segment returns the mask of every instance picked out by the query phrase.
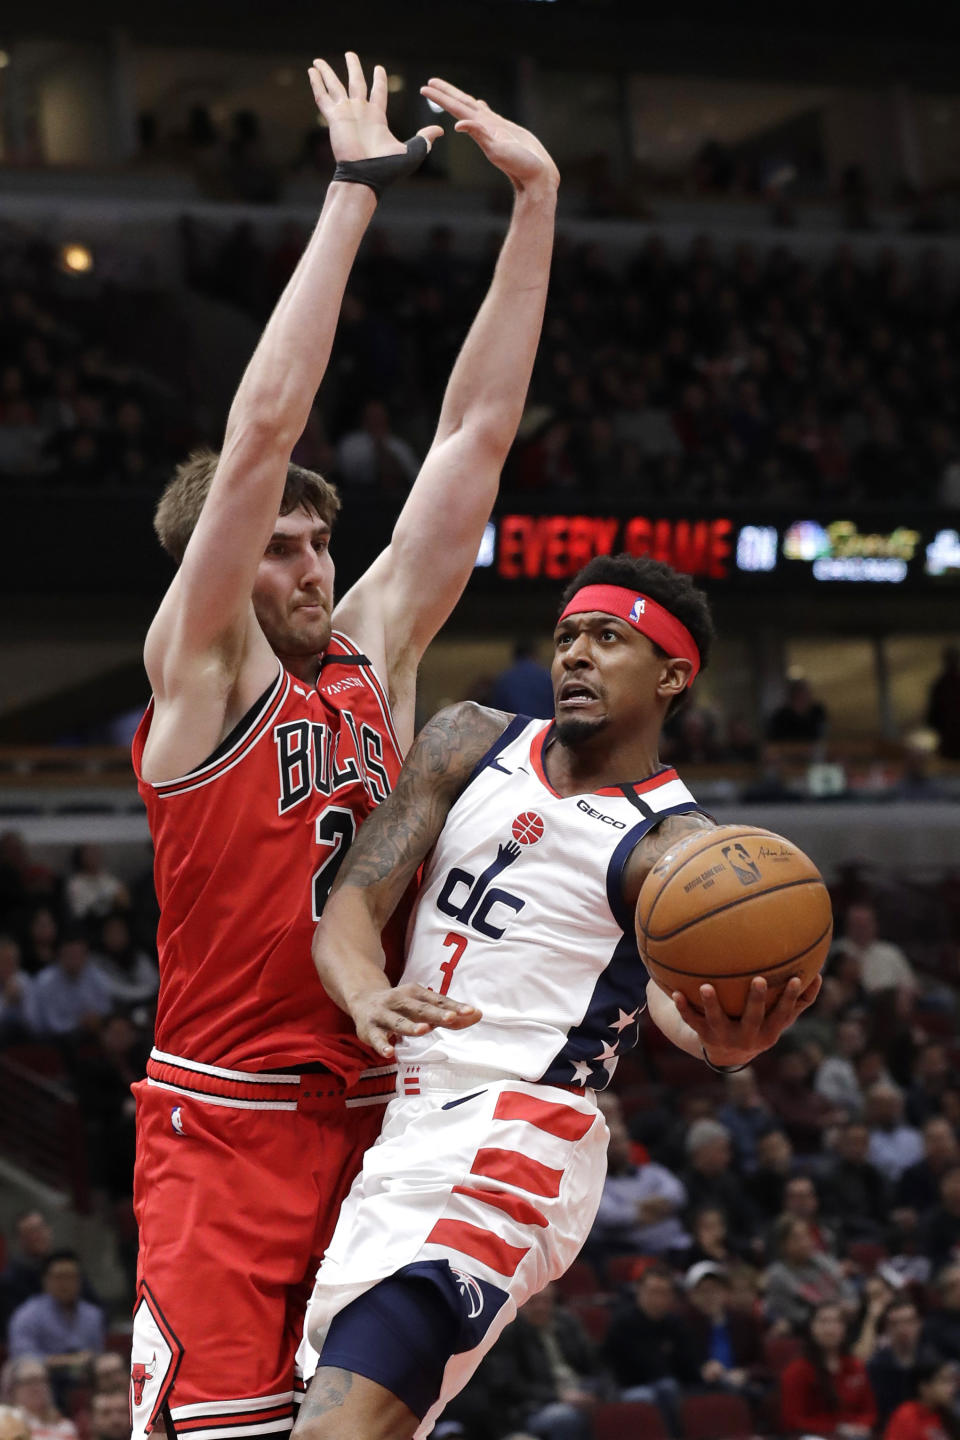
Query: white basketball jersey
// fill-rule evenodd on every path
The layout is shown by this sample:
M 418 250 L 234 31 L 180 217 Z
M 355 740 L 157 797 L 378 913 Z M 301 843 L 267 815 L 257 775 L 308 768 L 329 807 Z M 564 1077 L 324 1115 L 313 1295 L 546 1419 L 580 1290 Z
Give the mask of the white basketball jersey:
M 636 943 L 632 910 L 623 901 L 622 871 L 636 844 L 666 815 L 697 811 L 695 800 L 671 768 L 640 782 L 562 798 L 546 779 L 541 756 L 553 724 L 517 716 L 480 763 L 449 814 L 435 848 L 425 864 L 420 892 L 409 923 L 404 981 L 425 985 L 482 1010 L 483 1020 L 465 1030 L 437 1029 L 422 1037 L 404 1038 L 397 1046 L 398 1062 L 418 1064 L 451 1064 L 484 1069 L 530 1081 L 604 1088 L 613 1074 L 619 1053 L 636 1045 L 647 977 Z

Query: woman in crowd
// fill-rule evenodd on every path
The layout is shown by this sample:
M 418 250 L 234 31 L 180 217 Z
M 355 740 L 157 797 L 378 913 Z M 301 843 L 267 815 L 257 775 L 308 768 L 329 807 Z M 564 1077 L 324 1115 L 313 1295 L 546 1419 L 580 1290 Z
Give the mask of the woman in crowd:
M 788 1364 L 781 1375 L 781 1420 L 784 1433 L 820 1437 L 824 1440 L 868 1440 L 877 1421 L 877 1410 L 864 1363 L 851 1353 L 847 1340 L 847 1322 L 842 1305 L 826 1302 L 817 1306 L 810 1321 L 804 1353 Z
M 24 1356 L 8 1361 L 0 1379 L 0 1398 L 4 1403 L 21 1409 L 27 1414 L 30 1430 L 30 1440 L 77 1440 L 78 1432 L 73 1423 L 62 1415 L 55 1405 L 46 1367 L 42 1359 Z
M 893 1413 L 884 1432 L 883 1440 L 956 1440 L 960 1435 L 960 1421 L 953 1408 L 958 1390 L 958 1372 L 954 1362 L 937 1359 L 918 1365 L 916 1373 L 919 1398 L 900 1405 Z
M 765 1277 L 766 1308 L 769 1319 L 780 1324 L 779 1329 L 800 1331 L 808 1320 L 814 1307 L 829 1303 L 839 1304 L 851 1311 L 855 1309 L 855 1291 L 837 1262 L 816 1248 L 815 1236 L 809 1222 L 791 1215 L 781 1215 L 774 1228 L 774 1248 L 777 1258 L 767 1269 Z

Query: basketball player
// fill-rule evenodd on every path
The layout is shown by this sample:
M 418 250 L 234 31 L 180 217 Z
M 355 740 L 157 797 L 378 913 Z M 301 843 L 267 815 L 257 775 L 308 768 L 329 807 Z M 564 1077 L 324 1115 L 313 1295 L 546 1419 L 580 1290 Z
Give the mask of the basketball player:
M 423 89 L 515 184 L 515 207 L 494 279 L 449 380 L 437 435 L 385 551 L 334 609 L 330 531 L 339 500 L 324 479 L 287 464 L 326 366 L 347 276 L 382 186 L 408 171 L 439 129 L 429 126 L 405 148 L 385 124 L 386 74 L 377 66 L 369 98 L 359 60 L 350 54 L 346 88 L 322 60 L 309 73 L 338 165 L 319 224 L 257 347 L 232 406 L 222 453 L 184 465 L 159 505 L 156 529 L 181 564 L 147 637 L 145 658 L 154 696 L 134 744 L 135 762 L 155 841 L 161 975 L 155 1048 L 137 1096 L 139 1149 L 134 1191 L 141 1247 L 132 1359 L 133 1432 L 143 1437 L 161 1416 L 169 1433 L 201 1440 L 284 1433 L 291 1425 L 294 1358 L 310 1283 L 364 1149 L 376 1133 L 393 1076 L 321 990 L 309 955 L 313 927 L 357 826 L 389 792 L 412 734 L 416 663 L 466 584 L 521 412 L 541 325 L 552 243 L 557 172 L 534 137 L 442 80 Z
M 441 713 L 419 735 L 390 799 L 371 818 L 351 852 L 315 936 L 314 955 L 324 984 L 384 1060 L 399 1059 L 398 1097 L 388 1106 L 380 1139 L 367 1154 L 318 1275 L 307 1318 L 307 1335 L 322 1352 L 293 1440 L 363 1435 L 364 1440 L 401 1440 L 428 1433 L 445 1402 L 458 1391 L 521 1304 L 567 1268 L 578 1252 L 597 1212 L 605 1171 L 607 1131 L 594 1094 L 609 1083 L 620 1053 L 636 1043 L 643 1008 L 674 1043 L 717 1068 L 743 1065 L 773 1042 L 818 993 L 794 977 L 768 1015 L 764 980 L 756 979 L 743 1017 L 725 1017 L 711 985 L 701 987 L 703 1014 L 646 982 L 634 934 L 634 910 L 642 882 L 654 862 L 682 836 L 711 824 L 675 772 L 658 765 L 660 726 L 707 661 L 713 631 L 705 597 L 689 580 L 656 561 L 623 556 L 593 560 L 569 586 L 554 637 L 555 722 L 545 724 L 463 703 Z M 424 870 L 408 937 L 404 982 L 393 988 L 384 972 L 379 932 L 420 864 Z

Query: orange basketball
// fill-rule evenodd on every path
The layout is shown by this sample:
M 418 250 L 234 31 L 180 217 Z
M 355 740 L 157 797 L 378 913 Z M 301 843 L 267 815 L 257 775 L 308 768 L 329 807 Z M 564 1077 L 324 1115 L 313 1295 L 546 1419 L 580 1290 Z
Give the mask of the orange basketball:
M 726 1013 L 735 1016 L 743 1012 L 751 977 L 762 974 L 768 981 L 770 1006 L 792 976 L 800 976 L 807 985 L 822 968 L 833 936 L 830 896 L 814 863 L 792 842 L 767 830 L 743 825 L 728 825 L 690 835 L 673 846 L 650 871 L 638 899 L 636 920 L 639 948 L 651 976 L 666 992 L 681 991 L 700 1009 L 699 985 L 711 982 Z

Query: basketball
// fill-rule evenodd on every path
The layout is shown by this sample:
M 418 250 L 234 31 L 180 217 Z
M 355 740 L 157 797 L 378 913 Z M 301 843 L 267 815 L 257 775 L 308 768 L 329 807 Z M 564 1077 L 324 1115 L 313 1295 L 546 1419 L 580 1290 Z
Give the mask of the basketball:
M 742 1014 L 752 977 L 763 974 L 769 986 L 768 1009 L 793 975 L 801 977 L 805 986 L 820 972 L 831 942 L 833 926 L 830 897 L 819 871 L 807 855 L 792 842 L 762 828 L 728 824 L 686 837 L 674 846 L 654 865 L 641 889 L 635 916 L 640 950 L 650 975 L 666 992 L 682 991 L 699 1010 L 699 986 L 706 981 L 714 985 L 722 1008 L 732 1017 Z

